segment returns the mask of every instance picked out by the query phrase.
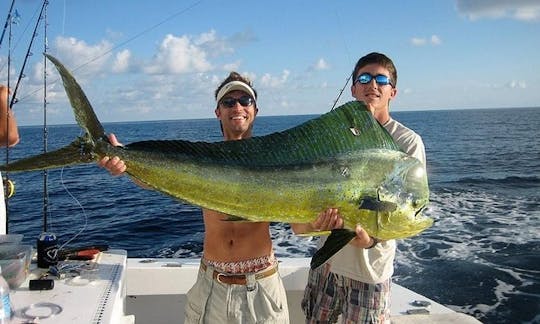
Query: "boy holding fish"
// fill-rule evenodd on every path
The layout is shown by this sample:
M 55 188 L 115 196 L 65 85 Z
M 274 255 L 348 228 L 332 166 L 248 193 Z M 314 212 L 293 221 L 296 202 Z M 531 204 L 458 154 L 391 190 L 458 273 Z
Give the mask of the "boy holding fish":
M 340 314 L 344 323 L 390 323 L 390 291 L 396 247 L 396 240 L 380 241 L 372 237 L 358 225 L 355 238 L 337 253 L 326 263 L 310 272 L 302 304 L 302 308 L 306 316 L 306 323 L 336 323 Z M 354 98 L 365 103 L 376 119 L 389 133 L 403 151 L 426 165 L 425 150 L 423 142 L 420 136 L 391 117 L 389 111 L 389 104 L 397 94 L 397 71 L 391 59 L 380 53 L 371 53 L 359 59 L 352 73 L 353 81 L 351 92 Z M 330 222 L 340 223 L 340 218 L 338 209 L 330 208 L 320 214 L 316 222 L 312 224 L 292 224 L 295 233 L 306 233 L 329 228 L 322 228 Z

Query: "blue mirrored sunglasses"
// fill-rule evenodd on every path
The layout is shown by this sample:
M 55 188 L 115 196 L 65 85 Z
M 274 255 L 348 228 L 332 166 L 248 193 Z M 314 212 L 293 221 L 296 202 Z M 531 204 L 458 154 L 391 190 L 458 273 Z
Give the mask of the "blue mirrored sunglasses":
M 391 79 L 388 76 L 381 74 L 374 76 L 368 73 L 363 73 L 358 76 L 358 77 L 356 81 L 361 83 L 362 84 L 367 84 L 371 82 L 374 78 L 378 85 L 392 85 Z
M 252 100 L 254 99 L 249 96 L 243 96 L 239 98 L 235 98 L 229 97 L 225 98 L 220 101 L 220 104 L 227 108 L 232 108 L 236 105 L 237 101 L 241 106 L 246 107 L 250 106 L 252 105 L 254 101 Z

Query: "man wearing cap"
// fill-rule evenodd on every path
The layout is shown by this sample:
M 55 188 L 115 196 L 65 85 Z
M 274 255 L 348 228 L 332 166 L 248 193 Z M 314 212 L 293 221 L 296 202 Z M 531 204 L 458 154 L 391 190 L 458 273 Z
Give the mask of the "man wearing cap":
M 196 284 L 188 291 L 185 312 L 185 323 L 289 323 L 289 317 L 285 290 L 277 269 L 277 261 L 274 255 L 268 222 L 226 222 L 227 215 L 219 212 L 202 208 L 205 229 L 203 254 Z M 224 140 L 238 140 L 252 137 L 253 123 L 258 111 L 257 104 L 257 94 L 248 79 L 235 72 L 231 72 L 229 76 L 219 85 L 215 92 L 216 103 L 215 114 L 220 121 Z M 114 175 L 121 175 L 126 169 L 125 164 L 117 157 L 110 158 L 106 157 L 98 163 Z M 120 145 L 112 133 L 109 140 L 115 145 Z

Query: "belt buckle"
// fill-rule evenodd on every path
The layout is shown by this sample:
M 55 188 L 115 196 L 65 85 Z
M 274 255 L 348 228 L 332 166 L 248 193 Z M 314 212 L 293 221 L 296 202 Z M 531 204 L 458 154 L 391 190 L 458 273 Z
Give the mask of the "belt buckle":
M 225 277 L 227 276 L 221 273 L 218 273 L 216 277 L 216 281 L 220 282 L 218 283 L 226 284 L 225 282 L 221 281 L 221 278 L 222 276 Z

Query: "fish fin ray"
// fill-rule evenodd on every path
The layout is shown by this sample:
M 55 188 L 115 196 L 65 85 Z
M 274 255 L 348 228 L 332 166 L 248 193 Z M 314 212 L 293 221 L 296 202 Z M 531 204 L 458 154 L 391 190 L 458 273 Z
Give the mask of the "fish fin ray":
M 91 137 L 94 142 L 105 137 L 105 132 L 84 92 L 78 83 L 69 71 L 60 61 L 53 56 L 46 53 L 44 55 L 54 64 L 62 79 L 65 90 L 74 112 L 77 122 Z

